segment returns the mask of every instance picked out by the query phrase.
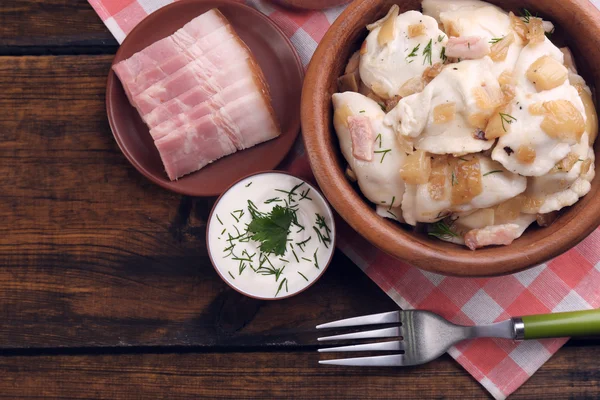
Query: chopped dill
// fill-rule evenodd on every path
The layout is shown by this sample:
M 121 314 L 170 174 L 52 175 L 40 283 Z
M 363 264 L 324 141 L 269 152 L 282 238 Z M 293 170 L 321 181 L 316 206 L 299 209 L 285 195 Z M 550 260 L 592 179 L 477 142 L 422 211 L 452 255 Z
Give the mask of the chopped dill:
M 300 275 L 308 282 L 309 280 L 305 275 L 298 271 L 297 271 L 299 275 Z
M 538 16 L 537 12 L 535 15 L 531 14 L 531 13 L 528 9 L 524 8 L 523 7 L 521 15 L 521 19 L 526 23 L 530 23 L 530 20 L 533 16 L 533 18 L 537 18 Z
M 383 147 L 382 146 L 382 136 L 380 132 L 376 137 L 375 140 L 376 143 L 379 139 L 379 148 Z
M 301 242 L 296 243 L 296 244 L 301 251 L 304 252 L 305 250 L 304 248 L 309 241 L 310 241 L 312 237 L 310 236 L 305 240 Z
M 387 149 L 383 150 L 378 150 L 373 152 L 377 154 L 382 154 L 382 156 L 380 160 L 380 163 L 384 163 L 383 162 L 387 153 L 391 152 L 391 149 Z
M 275 297 L 277 297 L 282 288 L 285 282 L 286 286 L 286 292 L 287 290 L 287 278 L 284 278 L 281 282 L 275 295 Z
M 424 61 L 423 60 L 423 65 L 425 65 L 428 61 L 429 65 L 432 65 L 432 47 L 433 39 L 430 39 L 430 40 L 427 45 L 423 51 Z
M 420 48 L 420 44 L 419 44 L 413 48 L 411 52 L 406 58 L 407 59 L 412 57 L 416 57 Z
M 484 174 L 483 173 L 483 177 L 493 174 L 498 173 L 504 172 L 501 170 L 492 170 L 494 171 L 490 171 Z
M 440 239 L 449 239 L 460 236 L 456 232 L 452 231 L 452 224 L 448 224 L 442 220 L 430 225 L 429 228 L 428 235 L 436 237 Z
M 502 127 L 505 132 L 507 132 L 507 130 L 505 126 L 505 123 L 510 125 L 511 124 L 516 121 L 517 121 L 517 119 L 510 115 L 505 113 L 499 113 L 500 117 L 501 117 Z

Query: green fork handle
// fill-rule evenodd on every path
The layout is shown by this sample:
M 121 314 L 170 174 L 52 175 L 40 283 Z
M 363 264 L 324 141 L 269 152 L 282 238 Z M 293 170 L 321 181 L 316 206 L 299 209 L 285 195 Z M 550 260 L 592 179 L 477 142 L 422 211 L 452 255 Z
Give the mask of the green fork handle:
M 521 317 L 524 327 L 524 339 L 558 338 L 562 337 L 585 336 L 600 335 L 600 309 L 591 310 L 527 316 Z

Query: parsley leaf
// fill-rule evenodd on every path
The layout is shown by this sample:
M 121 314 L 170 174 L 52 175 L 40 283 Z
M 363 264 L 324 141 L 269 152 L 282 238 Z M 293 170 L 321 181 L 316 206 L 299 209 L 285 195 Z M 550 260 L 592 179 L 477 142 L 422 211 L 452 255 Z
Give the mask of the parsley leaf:
M 287 238 L 290 227 L 294 217 L 292 209 L 276 205 L 269 214 L 255 217 L 248 226 L 248 231 L 252 234 L 251 239 L 258 242 L 261 242 L 260 249 L 262 253 L 273 253 L 279 256 L 284 255 L 287 247 Z

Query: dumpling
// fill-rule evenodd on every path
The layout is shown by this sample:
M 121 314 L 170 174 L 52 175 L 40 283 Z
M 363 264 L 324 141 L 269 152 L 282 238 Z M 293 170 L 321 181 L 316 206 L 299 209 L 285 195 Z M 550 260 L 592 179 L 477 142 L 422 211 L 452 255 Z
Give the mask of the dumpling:
M 334 125 L 340 144 L 343 155 L 356 176 L 358 184 L 365 197 L 377 205 L 382 207 L 381 213 L 388 217 L 395 219 L 401 217 L 394 212 L 394 207 L 399 207 L 404 194 L 405 184 L 398 173 L 406 157 L 405 151 L 400 147 L 393 130 L 383 124 L 384 113 L 377 102 L 361 94 L 353 92 L 345 92 L 333 94 L 334 116 Z M 375 136 L 373 144 L 371 161 L 362 160 L 356 157 L 352 135 L 349 128 L 349 120 L 357 117 L 367 119 Z
M 406 190 L 402 203 L 403 216 L 408 224 L 414 225 L 418 222 L 430 223 L 435 222 L 455 212 L 465 212 L 492 207 L 525 192 L 527 183 L 526 178 L 508 172 L 499 164 L 486 157 L 478 155 L 457 158 L 435 157 L 432 161 L 432 171 L 428 183 L 417 185 L 406 185 Z
M 523 40 L 513 32 L 510 16 L 503 10 L 491 4 L 481 1 L 466 0 L 462 1 L 430 0 L 423 0 L 423 6 L 424 14 L 431 16 L 443 24 L 445 30 L 450 37 L 446 52 L 447 57 L 477 59 L 489 54 L 493 61 L 492 70 L 493 74 L 498 77 L 505 72 L 511 73 L 523 47 Z M 473 42 L 479 43 L 474 47 Z M 459 39 L 470 39 L 465 41 Z
M 529 178 L 526 195 L 529 200 L 523 211 L 530 214 L 543 214 L 555 211 L 574 204 L 591 190 L 591 182 L 595 175 L 594 163 L 595 159 L 594 149 L 590 147 L 587 133 L 582 136 L 580 143 L 572 147 L 568 156 L 554 167 L 552 171 L 544 176 Z
M 439 75 L 430 82 L 422 92 L 401 99 L 396 106 L 385 118 L 385 124 L 392 127 L 399 135 L 414 138 L 415 148 L 435 154 L 449 154 L 460 155 L 479 152 L 490 149 L 494 142 L 486 139 L 477 133 L 485 128 L 488 120 L 504 100 L 498 81 L 491 72 L 492 60 L 488 57 L 478 60 L 468 60 L 445 66 Z
M 436 21 L 432 18 L 424 15 L 417 11 L 408 11 L 398 16 L 398 6 L 394 5 L 386 17 L 367 27 L 371 30 L 361 49 L 360 65 L 359 70 L 362 81 L 376 94 L 385 99 L 389 99 L 399 94 L 403 86 L 413 78 L 420 78 L 428 67 L 443 61 L 443 50 L 447 41 L 447 36 L 440 30 Z
M 504 132 L 492 153 L 492 159 L 498 161 L 508 170 L 524 176 L 541 176 L 549 172 L 557 162 L 566 157 L 571 150 L 571 146 L 577 143 L 584 132 L 586 119 L 584 106 L 575 88 L 567 82 L 557 88 L 537 93 L 529 93 L 517 86 L 515 97 L 507 108 L 498 114 L 502 128 Z
M 454 11 L 461 9 L 473 11 L 478 8 L 487 7 L 495 7 L 499 12 L 503 12 L 503 10 L 486 2 L 478 0 L 455 0 L 451 1 L 445 0 L 423 0 L 422 5 L 423 13 L 435 19 L 441 23 L 441 14 Z
M 544 42 L 535 44 L 531 43 L 524 47 L 519 56 L 514 68 L 514 74 L 516 86 L 528 93 L 536 93 L 545 86 L 538 86 L 542 83 L 548 82 L 545 90 L 553 84 L 559 86 L 567 80 L 568 72 L 566 67 L 564 67 L 564 53 L 547 38 L 544 38 Z M 543 74 L 543 68 L 552 69 Z M 536 76 L 542 79 L 539 83 L 536 79 Z M 548 75 L 546 78 L 542 75 Z M 541 65 L 533 65 L 537 63 Z

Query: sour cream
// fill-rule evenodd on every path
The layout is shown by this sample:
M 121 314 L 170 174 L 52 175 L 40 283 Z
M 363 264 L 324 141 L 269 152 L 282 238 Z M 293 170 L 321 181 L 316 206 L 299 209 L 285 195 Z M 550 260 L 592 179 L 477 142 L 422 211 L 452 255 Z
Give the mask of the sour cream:
M 207 242 L 213 265 L 223 280 L 235 289 L 248 296 L 263 299 L 277 299 L 289 297 L 308 287 L 322 275 L 332 256 L 335 244 L 335 227 L 331 210 L 322 195 L 313 187 L 300 179 L 284 173 L 274 172 L 267 172 L 248 177 L 238 182 L 221 196 L 212 211 L 207 230 Z M 296 217 L 289 227 L 284 254 L 278 255 L 261 251 L 261 242 L 252 239 L 253 233 L 247 230 L 253 219 L 271 215 L 276 206 L 291 210 Z

